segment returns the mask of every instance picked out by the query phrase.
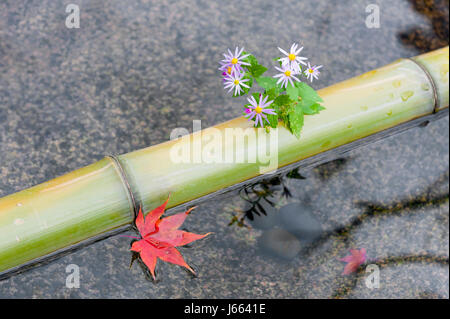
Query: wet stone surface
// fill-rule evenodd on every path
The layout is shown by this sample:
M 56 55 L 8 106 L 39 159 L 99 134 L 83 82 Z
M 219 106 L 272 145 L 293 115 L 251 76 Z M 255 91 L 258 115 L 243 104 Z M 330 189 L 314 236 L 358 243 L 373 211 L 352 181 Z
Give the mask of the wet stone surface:
M 396 60 L 446 45 L 448 41 L 448 1 L 432 1 L 432 7 L 424 8 L 426 1 L 380 1 L 381 28 L 371 30 L 365 26 L 366 8 L 373 1 L 242 1 L 236 3 L 199 0 L 171 1 L 73 1 L 81 6 L 81 29 L 67 29 L 64 24 L 66 2 L 57 0 L 26 1 L 17 0 L 0 2 L 0 197 L 48 180 L 96 161 L 106 154 L 121 154 L 168 140 L 171 130 L 177 127 L 192 129 L 192 120 L 202 119 L 202 126 L 206 127 L 240 115 L 240 102 L 227 96 L 218 77 L 217 62 L 226 48 L 242 44 L 269 65 L 277 46 L 285 47 L 298 40 L 305 46 L 304 52 L 312 62 L 324 65 L 321 79 L 313 87 L 320 88 L 363 73 Z M 199 277 L 193 278 L 180 267 L 158 262 L 156 283 L 149 282 L 137 262 L 130 268 L 130 238 L 114 236 L 42 266 L 0 282 L 0 298 L 252 298 L 449 298 L 449 292 L 449 142 L 449 122 L 448 117 L 351 152 L 345 158 L 301 172 L 307 179 L 290 179 L 286 182 L 293 197 L 287 198 L 277 191 L 274 212 L 291 203 L 309 207 L 323 230 L 321 237 L 300 249 L 293 258 L 266 257 L 258 245 L 265 233 L 284 228 L 273 220 L 265 230 L 253 227 L 246 217 L 241 228 L 237 223 L 229 226 L 233 216 L 239 216 L 248 204 L 237 195 L 205 201 L 182 226 L 195 233 L 215 232 L 211 236 L 180 250 L 189 264 L 197 271 Z M 339 260 L 352 248 L 366 248 L 368 260 L 355 275 L 343 276 L 344 263 Z M 380 268 L 380 289 L 369 289 L 365 284 L 365 266 L 372 263 Z M 76 264 L 80 269 L 80 288 L 66 288 L 66 266 Z
M 289 260 L 295 258 L 301 249 L 301 243 L 292 233 L 280 228 L 273 228 L 264 232 L 263 232 L 259 239 L 261 250 L 265 253 Z
M 298 203 L 291 203 L 282 207 L 279 212 L 281 224 L 283 228 L 293 234 L 300 240 L 306 243 L 312 243 L 321 237 L 322 233 L 322 228 L 320 222 L 314 217 L 314 213 L 311 207 L 306 205 L 302 205 Z

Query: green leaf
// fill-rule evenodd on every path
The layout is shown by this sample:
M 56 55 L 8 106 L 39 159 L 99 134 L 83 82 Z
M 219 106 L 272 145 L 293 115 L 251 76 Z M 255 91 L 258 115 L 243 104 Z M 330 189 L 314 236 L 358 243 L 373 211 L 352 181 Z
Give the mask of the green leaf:
M 300 138 L 300 134 L 303 126 L 304 124 L 304 115 L 301 108 L 296 107 L 293 111 L 289 113 L 288 118 L 289 124 L 289 128 L 294 135 L 298 138 Z
M 285 123 L 286 127 L 289 127 L 289 119 L 288 115 L 292 106 L 292 102 L 287 95 L 278 95 L 275 99 L 271 106 L 275 111 L 276 112 L 278 117 L 277 119 L 282 121 Z
M 257 83 L 265 90 L 267 91 L 277 87 L 277 79 L 272 77 L 260 77 L 256 78 Z
M 306 102 L 323 102 L 322 98 L 321 98 L 315 90 L 305 83 L 303 82 L 296 82 L 295 84 L 298 89 L 298 93 L 302 100 Z
M 254 65 L 256 66 L 252 66 L 251 73 L 255 78 L 259 78 L 262 74 L 266 72 L 268 69 L 262 65 Z
M 270 108 L 275 110 L 275 111 L 279 116 L 281 109 L 279 105 L 276 104 L 278 103 L 273 102 L 270 106 Z
M 267 118 L 270 123 L 270 126 L 273 128 L 277 128 L 278 124 L 278 115 L 275 115 L 269 114 L 268 113 Z
M 317 113 L 319 113 L 321 111 L 326 109 L 326 108 L 319 104 L 318 103 L 317 109 Z
M 296 82 L 296 86 L 298 90 L 298 103 L 297 107 L 301 109 L 305 115 L 311 115 L 316 114 L 325 109 L 320 103 L 324 101 L 322 99 L 315 90 L 305 83 L 303 82 Z
M 278 96 L 278 92 L 277 88 L 272 88 L 268 90 L 265 90 L 265 95 L 269 96 L 268 97 L 268 101 L 273 101 Z
M 242 60 L 243 61 L 252 65 L 256 65 L 259 64 L 256 58 L 251 54 L 249 56 Z M 244 51 L 242 54 L 243 55 L 249 54 L 249 53 Z M 246 68 L 249 66 L 245 66 Z
M 326 109 L 318 103 L 307 103 L 303 101 L 300 101 L 298 105 L 299 108 L 300 106 L 304 114 L 308 115 L 312 115 L 317 114 L 322 110 Z
M 281 108 L 282 107 L 278 106 L 275 102 L 270 105 L 270 108 L 274 109 L 274 110 L 277 115 L 268 115 L 268 118 L 271 125 L 271 127 L 275 128 L 277 127 L 280 120 L 283 120 L 283 118 L 281 115 Z M 270 96 L 269 94 L 269 99 L 271 99 Z
M 256 102 L 259 103 L 260 98 L 260 94 L 262 93 L 257 92 L 253 92 L 252 95 Z
M 279 95 L 279 96 L 275 98 L 274 103 L 275 104 L 279 106 L 286 106 L 292 103 L 288 95 Z
M 298 100 L 299 94 L 299 89 L 295 86 L 291 86 L 293 85 L 288 84 L 286 89 L 286 93 L 289 97 L 291 100 L 296 101 Z
M 267 71 L 267 68 L 260 64 L 259 63 L 256 58 L 252 55 L 250 55 L 242 61 L 249 63 L 250 63 L 250 66 L 244 66 L 248 71 L 255 79 L 260 77 L 261 75 Z M 244 55 L 248 53 L 244 52 L 243 52 Z

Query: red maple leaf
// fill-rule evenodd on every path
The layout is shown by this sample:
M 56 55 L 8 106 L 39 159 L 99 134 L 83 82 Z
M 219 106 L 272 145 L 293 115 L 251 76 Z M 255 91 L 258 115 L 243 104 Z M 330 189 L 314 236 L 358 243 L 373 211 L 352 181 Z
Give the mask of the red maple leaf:
M 362 265 L 366 260 L 366 250 L 367 249 L 363 248 L 359 250 L 357 249 L 350 249 L 350 253 L 352 254 L 345 257 L 339 260 L 347 263 L 342 274 L 347 275 L 351 273 L 356 272 L 360 265 Z
M 194 270 L 187 264 L 180 253 L 175 247 L 185 245 L 205 237 L 211 233 L 200 235 L 184 231 L 178 229 L 183 223 L 188 215 L 195 207 L 192 208 L 183 213 L 176 214 L 165 218 L 159 218 L 163 215 L 167 203 L 169 199 L 167 199 L 165 203 L 148 213 L 144 221 L 144 216 L 141 207 L 135 222 L 141 236 L 141 240 L 133 242 L 130 251 L 138 252 L 142 260 L 151 272 L 153 279 L 155 279 L 155 274 L 154 272 L 158 258 L 164 261 L 179 265 L 185 267 L 194 274 Z

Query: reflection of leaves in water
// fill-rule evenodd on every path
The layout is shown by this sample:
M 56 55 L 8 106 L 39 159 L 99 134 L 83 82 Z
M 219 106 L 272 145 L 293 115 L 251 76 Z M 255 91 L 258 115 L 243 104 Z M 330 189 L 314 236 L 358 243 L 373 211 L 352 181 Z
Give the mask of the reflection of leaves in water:
M 239 192 L 240 197 L 245 201 L 251 205 L 245 210 L 238 210 L 238 215 L 234 215 L 228 226 L 235 224 L 241 227 L 248 227 L 245 223 L 245 219 L 254 220 L 254 216 L 268 215 L 263 204 L 266 203 L 275 208 L 278 196 L 288 198 L 293 196 L 286 184 L 286 178 L 295 179 L 304 179 L 306 178 L 299 173 L 299 167 L 285 174 L 281 175 L 269 179 L 265 179 L 249 186 L 242 188 Z
M 292 194 L 286 184 L 287 178 L 292 179 L 297 179 L 301 180 L 306 179 L 299 171 L 299 167 L 285 174 L 273 177 L 269 179 L 265 179 L 249 186 L 242 188 L 239 193 L 242 199 L 249 203 L 250 207 L 244 210 L 237 210 L 238 214 L 233 216 L 229 225 L 237 224 L 240 227 L 246 227 L 245 220 L 246 219 L 253 221 L 255 216 L 267 215 L 264 205 L 266 201 L 270 206 L 274 207 L 279 200 L 278 197 L 291 198 Z M 344 158 L 339 158 L 320 165 L 316 169 L 319 174 L 320 179 L 325 180 L 334 174 L 343 169 L 348 162 L 348 159 Z
M 287 173 L 286 177 L 294 179 L 307 179 L 299 173 L 299 168 L 293 170 L 288 173 Z
M 396 266 L 408 263 L 408 264 L 415 263 L 434 264 L 449 265 L 449 258 L 446 256 L 437 256 L 431 255 L 425 254 L 427 255 L 416 255 L 396 256 L 373 260 L 368 261 L 364 264 L 359 267 L 357 273 L 353 276 L 344 277 L 345 280 L 344 285 L 338 288 L 333 295 L 332 298 L 341 298 L 345 297 L 356 287 L 358 280 L 361 280 L 366 275 L 365 269 L 368 264 L 376 264 L 381 269 L 385 268 L 389 266 Z
M 320 180 L 324 181 L 328 179 L 341 170 L 345 167 L 348 162 L 348 158 L 338 158 L 338 159 L 322 164 L 318 166 L 313 170 L 318 173 Z
M 427 30 L 418 26 L 411 28 L 408 30 L 399 34 L 402 42 L 408 46 L 412 46 L 419 50 L 419 52 L 426 52 L 440 48 L 448 45 L 449 41 L 449 0 L 409 0 L 415 10 L 426 17 L 430 22 L 433 30 Z

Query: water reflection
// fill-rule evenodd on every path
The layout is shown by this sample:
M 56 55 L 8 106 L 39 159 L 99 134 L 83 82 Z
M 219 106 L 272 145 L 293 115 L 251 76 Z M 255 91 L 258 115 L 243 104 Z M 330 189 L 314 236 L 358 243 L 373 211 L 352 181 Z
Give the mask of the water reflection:
M 245 222 L 246 219 L 254 221 L 256 216 L 260 217 L 264 216 L 268 217 L 268 213 L 267 210 L 271 210 L 270 207 L 275 207 L 281 196 L 286 198 L 293 197 L 287 185 L 287 179 L 305 179 L 305 177 L 301 175 L 298 167 L 288 173 L 268 179 L 265 179 L 251 185 L 243 187 L 239 192 L 239 196 L 247 203 L 247 207 L 244 210 L 240 209 L 236 209 L 237 214 L 234 214 L 228 226 L 235 225 L 242 227 L 249 227 Z
M 307 178 L 300 173 L 300 166 L 285 174 L 279 175 L 269 179 L 264 179 L 253 184 L 242 188 L 238 191 L 240 198 L 244 200 L 246 204 L 244 209 L 236 208 L 236 214 L 234 214 L 228 226 L 235 225 L 242 227 L 251 227 L 246 224 L 246 220 L 253 222 L 256 220 L 270 219 L 274 209 L 282 198 L 292 198 L 292 193 L 288 185 L 288 180 L 303 180 Z M 321 180 L 324 181 L 333 176 L 344 168 L 349 161 L 349 158 L 338 158 L 317 166 L 315 170 L 318 174 Z
M 284 226 L 289 229 L 289 224 L 295 223 L 295 219 L 306 210 L 310 210 L 308 203 L 298 203 L 294 206 L 292 203 L 281 207 L 279 210 L 275 209 L 282 197 L 288 198 L 292 196 L 286 181 L 287 178 L 303 179 L 307 179 L 299 173 L 299 168 L 285 175 L 262 181 L 248 187 L 243 188 L 240 192 L 241 198 L 248 204 L 246 209 L 235 209 L 239 213 L 233 216 L 233 218 L 229 225 L 236 224 L 241 227 L 251 228 L 251 226 L 261 229 L 268 229 L 279 225 L 280 215 L 274 219 L 273 215 L 281 213 L 281 217 L 288 215 L 282 213 L 290 211 L 289 218 L 284 221 Z M 446 171 L 432 184 L 427 187 L 423 192 L 412 198 L 406 198 L 402 200 L 386 204 L 364 201 L 359 201 L 354 204 L 363 212 L 350 219 L 345 225 L 337 225 L 330 230 L 325 231 L 320 235 L 309 241 L 312 244 L 311 249 L 318 245 L 332 236 L 341 236 L 344 241 L 348 240 L 352 231 L 357 227 L 361 225 L 368 219 L 383 216 L 391 216 L 400 215 L 406 212 L 411 213 L 417 210 L 425 207 L 429 208 L 438 207 L 449 201 L 449 194 L 448 189 L 437 193 L 440 187 L 448 184 L 449 175 L 449 171 Z M 332 172 L 341 169 L 348 160 L 342 159 L 338 159 L 315 168 L 320 172 L 319 175 L 321 179 Z M 246 218 L 250 221 L 251 225 L 245 223 Z M 306 235 L 304 234 L 299 234 L 300 237 Z M 304 224 L 307 220 L 301 220 Z M 305 228 L 304 232 L 309 231 Z
M 258 242 L 261 253 L 275 257 L 281 260 L 292 260 L 296 258 L 306 259 L 322 253 L 321 249 L 332 242 L 334 246 L 351 247 L 358 229 L 364 225 L 370 224 L 370 220 L 382 220 L 388 218 L 409 217 L 415 214 L 445 205 L 449 200 L 448 182 L 449 178 L 449 170 L 439 176 L 421 192 L 416 195 L 385 203 L 381 203 L 374 201 L 356 201 L 353 206 L 360 212 L 342 224 L 337 224 L 324 230 L 314 210 L 308 202 L 289 202 L 280 206 L 281 202 L 286 202 L 286 193 L 292 195 L 287 182 L 289 175 L 263 181 L 242 190 L 242 198 L 247 205 L 240 215 L 234 217 L 234 222 L 249 229 L 262 230 Z M 339 284 L 330 297 L 337 298 L 348 297 L 359 282 L 364 282 L 366 265 L 376 264 L 381 270 L 402 265 L 419 264 L 426 266 L 448 266 L 449 262 L 448 256 L 421 250 L 415 253 L 408 253 L 390 256 L 370 258 L 360 266 L 355 274 L 350 276 L 339 276 L 335 279 Z M 314 169 L 322 183 L 327 181 L 326 176 L 332 176 L 344 167 L 348 160 L 337 159 Z M 302 175 L 298 173 L 298 169 L 294 175 L 299 179 L 307 179 Z M 434 296 L 425 290 L 423 296 Z M 296 187 L 301 187 L 302 181 L 295 183 Z M 416 251 L 414 246 L 405 248 Z M 302 272 L 294 272 L 294 278 Z M 439 223 L 449 223 L 441 219 Z M 438 293 L 435 297 L 443 297 Z M 437 219 L 445 217 L 438 215 Z

